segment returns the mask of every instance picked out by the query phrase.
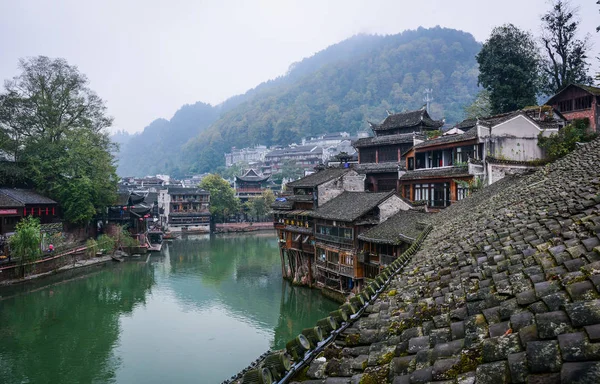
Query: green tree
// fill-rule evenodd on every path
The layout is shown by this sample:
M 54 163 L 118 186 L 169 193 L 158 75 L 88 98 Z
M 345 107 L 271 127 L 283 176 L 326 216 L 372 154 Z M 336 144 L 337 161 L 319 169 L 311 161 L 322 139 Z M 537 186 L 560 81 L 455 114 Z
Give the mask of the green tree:
M 474 119 L 489 116 L 492 114 L 492 111 L 490 103 L 490 91 L 483 89 L 477 94 L 476 98 L 473 103 L 469 105 L 464 108 L 465 114 L 465 118 L 470 119 Z
M 221 218 L 223 220 L 232 213 L 238 212 L 240 205 L 239 199 L 235 197 L 235 192 L 228 182 L 218 175 L 214 174 L 210 174 L 202 179 L 200 186 L 201 188 L 210 192 L 210 211 L 215 219 Z
M 476 56 L 480 71 L 477 82 L 490 92 L 490 102 L 492 113 L 496 114 L 517 110 L 529 105 L 535 105 L 539 87 L 539 57 L 537 49 L 531 34 L 520 30 L 512 24 L 508 24 L 494 28 L 489 39 L 484 43 L 480 53 Z
M 592 79 L 587 72 L 589 65 L 586 52 L 589 48 L 588 38 L 578 39 L 577 35 L 580 22 L 576 10 L 570 5 L 569 1 L 561 0 L 553 0 L 551 10 L 542 16 L 542 35 L 541 39 L 546 56 L 542 63 L 543 85 L 543 90 L 547 95 L 555 94 L 570 83 L 592 84 Z
M 18 259 L 18 263 L 22 268 L 22 276 L 24 276 L 26 272 L 26 265 L 40 258 L 41 252 L 40 248 L 41 240 L 41 231 L 39 219 L 30 216 L 24 218 L 17 224 L 15 233 L 9 240 L 10 249 L 12 256 Z
M 105 104 L 88 86 L 88 79 L 74 66 L 69 65 L 64 59 L 52 59 L 42 56 L 20 60 L 19 65 L 22 73 L 5 83 L 5 93 L 0 95 L 0 131 L 4 140 L 0 143 L 1 149 L 10 153 L 22 164 L 37 190 L 58 201 L 62 206 L 64 219 L 68 222 L 80 225 L 88 223 L 93 217 L 116 199 L 116 188 L 117 178 L 112 154 L 116 149 L 105 130 L 112 125 L 112 118 L 107 116 Z
M 588 132 L 589 123 L 589 119 L 576 119 L 570 124 L 559 130 L 557 134 L 553 134 L 548 137 L 543 136 L 541 133 L 538 137 L 538 146 L 543 149 L 544 149 L 549 160 L 555 160 L 564 156 L 576 149 L 577 143 L 588 142 L 597 137 L 597 134 Z

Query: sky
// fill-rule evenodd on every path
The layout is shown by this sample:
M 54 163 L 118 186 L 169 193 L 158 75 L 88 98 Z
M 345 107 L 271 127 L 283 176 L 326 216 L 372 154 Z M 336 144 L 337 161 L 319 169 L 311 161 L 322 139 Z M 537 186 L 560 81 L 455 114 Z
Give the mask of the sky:
M 253 1 L 207 0 L 0 0 L 0 80 L 8 79 L 18 74 L 18 58 L 41 55 L 64 58 L 90 78 L 90 88 L 105 100 L 109 114 L 115 118 L 113 130 L 140 131 L 153 120 L 161 117 L 169 119 L 183 105 L 202 101 L 215 105 L 234 95 L 242 93 L 269 79 L 285 74 L 289 65 L 356 34 L 395 34 L 411 28 L 440 26 L 464 30 L 473 34 L 477 41 L 485 41 L 494 27 L 509 22 L 536 35 L 540 33 L 540 17 L 549 7 L 548 0 L 392 0 L 257 0 Z M 589 34 L 593 45 L 590 56 L 596 70 L 600 49 L 600 34 L 594 31 L 600 23 L 599 7 L 594 0 L 572 0 L 573 5 L 579 7 L 582 31 Z

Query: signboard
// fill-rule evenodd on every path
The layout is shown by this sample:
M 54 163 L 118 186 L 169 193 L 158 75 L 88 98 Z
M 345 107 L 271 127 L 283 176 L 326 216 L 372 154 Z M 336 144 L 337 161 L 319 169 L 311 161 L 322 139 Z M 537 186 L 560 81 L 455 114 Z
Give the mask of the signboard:
M 17 213 L 17 209 L 0 209 L 0 215 L 16 215 Z

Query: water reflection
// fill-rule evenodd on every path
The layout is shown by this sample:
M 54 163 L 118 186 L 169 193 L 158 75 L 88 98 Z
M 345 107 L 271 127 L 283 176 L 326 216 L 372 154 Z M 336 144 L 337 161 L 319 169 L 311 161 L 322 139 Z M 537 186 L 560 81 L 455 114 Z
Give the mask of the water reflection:
M 245 366 L 268 348 L 283 348 L 288 340 L 335 308 L 336 304 L 325 299 L 317 291 L 294 287 L 282 281 L 276 240 L 273 234 L 255 236 L 202 237 L 173 242 L 166 247 L 161 255 L 105 267 L 96 272 L 63 281 L 45 281 L 54 285 L 44 287 L 29 287 L 34 292 L 19 292 L 24 289 L 0 290 L 0 382 L 71 383 L 88 382 L 107 383 L 220 382 Z

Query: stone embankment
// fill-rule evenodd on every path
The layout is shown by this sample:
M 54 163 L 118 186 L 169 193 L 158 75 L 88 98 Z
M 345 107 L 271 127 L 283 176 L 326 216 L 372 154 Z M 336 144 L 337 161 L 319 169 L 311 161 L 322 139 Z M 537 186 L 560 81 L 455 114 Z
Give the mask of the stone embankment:
M 600 383 L 600 166 L 600 139 L 583 146 L 563 159 L 548 165 L 533 174 L 505 179 L 450 207 L 431 219 L 433 228 L 419 250 L 395 276 L 390 276 L 390 283 L 377 298 L 352 320 L 344 323 L 345 329 L 305 367 L 294 373 L 291 382 L 318 383 L 379 383 L 412 384 L 434 382 L 451 384 L 524 383 Z M 367 288 L 367 299 L 374 298 Z M 299 360 L 305 362 L 308 352 Z
M 216 224 L 216 228 L 215 233 L 220 233 L 243 232 L 251 232 L 261 230 L 272 230 L 274 229 L 272 220 L 271 222 L 236 223 L 232 223 Z

